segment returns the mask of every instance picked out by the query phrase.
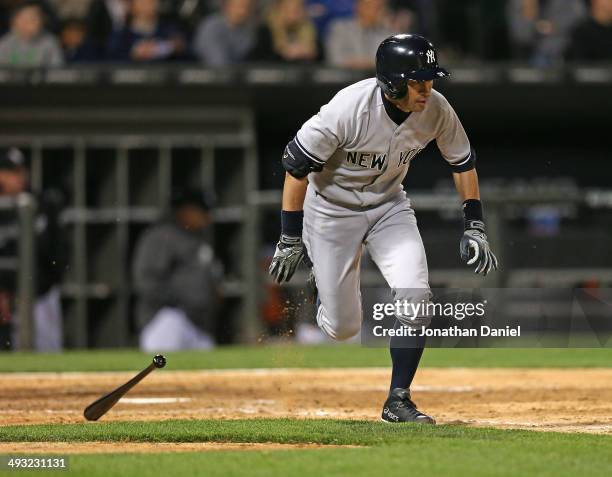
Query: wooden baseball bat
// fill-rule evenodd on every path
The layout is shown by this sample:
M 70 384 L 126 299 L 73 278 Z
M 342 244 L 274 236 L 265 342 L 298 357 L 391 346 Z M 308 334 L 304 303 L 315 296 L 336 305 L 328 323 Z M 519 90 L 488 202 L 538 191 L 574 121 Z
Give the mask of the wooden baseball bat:
M 161 355 L 156 355 L 150 365 L 124 384 L 118 387 L 109 393 L 101 397 L 85 408 L 84 413 L 84 417 L 89 421 L 93 421 L 97 420 L 107 412 L 132 388 L 155 369 L 164 367 L 166 363 L 166 358 Z

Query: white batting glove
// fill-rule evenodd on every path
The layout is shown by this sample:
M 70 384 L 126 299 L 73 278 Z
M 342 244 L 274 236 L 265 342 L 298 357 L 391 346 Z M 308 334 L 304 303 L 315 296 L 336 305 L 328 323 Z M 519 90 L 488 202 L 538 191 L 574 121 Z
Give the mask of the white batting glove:
M 299 264 L 304 258 L 304 247 L 301 237 L 292 237 L 282 234 L 276 248 L 272 262 L 269 268 L 269 272 L 276 282 L 280 284 L 285 281 L 289 281 L 295 272 Z
M 466 261 L 467 265 L 472 265 L 476 264 L 475 273 L 481 273 L 485 276 L 493 269 L 498 270 L 498 260 L 491 250 L 485 232 L 485 227 L 483 221 L 473 220 L 467 222 L 465 230 L 460 243 L 460 252 L 462 260 Z

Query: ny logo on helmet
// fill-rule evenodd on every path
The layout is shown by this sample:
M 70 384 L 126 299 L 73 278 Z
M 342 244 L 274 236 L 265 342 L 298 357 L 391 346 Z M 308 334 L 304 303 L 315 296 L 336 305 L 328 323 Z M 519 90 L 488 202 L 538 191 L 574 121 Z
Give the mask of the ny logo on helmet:
M 426 54 L 427 58 L 427 63 L 434 63 L 435 61 L 435 54 L 434 50 L 430 50 L 432 49 L 428 50 Z

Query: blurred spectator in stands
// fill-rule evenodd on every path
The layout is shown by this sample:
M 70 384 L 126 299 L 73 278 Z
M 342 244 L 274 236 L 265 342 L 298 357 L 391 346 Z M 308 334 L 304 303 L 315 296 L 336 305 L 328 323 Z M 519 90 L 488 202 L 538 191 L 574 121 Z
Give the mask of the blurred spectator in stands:
M 54 67 L 63 65 L 62 53 L 58 42 L 54 36 L 44 30 L 44 14 L 38 2 L 28 1 L 16 7 L 12 15 L 10 31 L 0 39 L 0 65 L 16 67 Z
M 140 328 L 140 348 L 146 351 L 157 351 L 200 348 L 209 348 L 215 345 L 214 334 L 216 326 L 216 309 L 220 301 L 220 285 L 222 278 L 222 267 L 216 259 L 213 249 L 206 237 L 207 229 L 212 222 L 209 205 L 200 191 L 189 190 L 174 194 L 171 212 L 168 217 L 144 232 L 137 242 L 133 266 L 134 285 L 138 295 L 137 317 Z
M 432 40 L 437 46 L 438 34 L 438 6 L 439 0 L 389 0 L 388 6 L 391 12 L 391 26 L 394 32 L 414 33 L 418 33 Z
M 224 66 L 245 61 L 256 45 L 258 29 L 258 25 L 253 15 L 255 5 L 253 0 L 224 0 L 221 12 L 209 16 L 202 20 L 196 31 L 193 42 L 193 51 L 197 58 L 209 66 Z
M 415 9 L 419 4 L 419 0 L 390 0 L 388 7 L 391 12 L 389 25 L 394 32 L 408 33 L 417 31 L 425 36 L 424 30 L 419 27 L 417 13 Z
M 612 0 L 590 0 L 590 16 L 582 23 L 578 25 L 572 34 L 569 48 L 566 55 L 569 60 L 578 61 L 612 61 Z
M 89 39 L 87 33 L 87 27 L 85 21 L 77 18 L 64 20 L 60 35 L 60 39 L 63 50 L 65 60 L 69 63 L 97 61 L 98 57 L 97 52 L 93 44 Z
M 306 0 L 306 6 L 308 14 L 313 21 L 317 30 L 319 38 L 323 41 L 326 37 L 331 23 L 336 20 L 345 18 L 349 18 L 353 16 L 355 8 L 355 0 Z
M 48 0 L 50 5 L 52 6 L 56 13 L 60 23 L 70 19 L 83 19 L 85 18 L 93 0 Z
M 437 0 L 435 2 L 436 19 L 430 27 L 434 26 L 437 32 L 431 36 L 439 47 L 441 56 L 451 59 L 457 58 L 461 60 L 504 60 L 510 58 L 510 50 L 508 36 L 507 4 L 509 0 Z
M 561 60 L 569 42 L 569 38 L 572 30 L 586 15 L 586 8 L 583 0 L 510 0 L 508 7 L 508 14 L 511 38 L 515 49 L 515 56 L 530 60 L 535 66 L 545 66 L 557 63 Z
M 5 34 L 10 28 L 10 21 L 16 8 L 26 3 L 36 3 L 41 9 L 44 15 L 44 26 L 46 30 L 56 34 L 59 28 L 59 21 L 55 10 L 48 0 L 38 0 L 34 2 L 27 0 L 0 0 L 0 35 Z
M 116 30 L 110 35 L 107 51 L 107 59 L 119 61 L 152 62 L 180 58 L 186 47 L 185 39 L 180 31 L 172 25 L 160 20 L 159 0 L 132 0 L 131 4 L 130 13 L 125 26 L 120 30 Z
M 183 32 L 191 39 L 193 33 L 200 21 L 203 17 L 219 10 L 221 5 L 221 0 L 162 0 L 162 16 L 163 18 L 180 26 Z
M 60 296 L 60 285 L 63 271 L 65 267 L 66 249 L 59 223 L 59 216 L 63 203 L 62 193 L 55 190 L 47 190 L 37 198 L 37 208 L 34 226 L 37 267 L 35 271 L 36 299 L 33 308 L 34 333 L 33 340 L 36 351 L 59 351 L 62 347 L 63 339 L 62 318 Z M 16 198 L 29 191 L 29 173 L 23 153 L 14 147 L 0 152 L 0 197 Z M 12 330 L 12 348 L 19 349 L 19 343 L 17 339 L 19 323 L 15 319 L 15 297 L 17 278 L 14 271 L 3 269 L 0 273 L 0 313 Z M 2 211 L 0 223 L 0 257 L 18 257 L 20 231 L 19 220 L 15 211 Z M 1 349 L 6 343 L 0 343 Z M 7 313 L 11 315 L 6 321 Z
M 303 0 L 276 0 L 272 5 L 267 21 L 267 25 L 271 34 L 274 52 L 283 60 L 289 62 L 296 62 L 311 61 L 317 58 L 317 36 L 315 27 L 306 15 Z
M 128 14 L 130 0 L 93 0 L 91 4 L 88 12 L 86 21 L 89 40 L 95 49 L 99 59 L 103 59 L 106 55 L 106 50 L 109 37 L 113 31 L 119 31 L 124 28 Z
M 335 66 L 356 69 L 363 69 L 374 68 L 374 59 L 379 44 L 386 38 L 394 33 L 387 23 L 386 0 L 358 0 L 356 4 L 356 14 L 354 19 L 345 19 L 335 20 L 330 26 L 329 33 L 325 41 L 326 61 Z

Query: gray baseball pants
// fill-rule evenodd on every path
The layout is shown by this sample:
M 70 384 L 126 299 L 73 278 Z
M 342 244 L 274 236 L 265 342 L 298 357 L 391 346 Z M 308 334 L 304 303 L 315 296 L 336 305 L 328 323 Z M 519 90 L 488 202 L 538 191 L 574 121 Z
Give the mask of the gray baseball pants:
M 332 203 L 323 196 L 318 194 L 309 184 L 304 205 L 303 239 L 312 262 L 321 304 L 317 312 L 317 323 L 326 334 L 337 340 L 345 340 L 354 336 L 360 331 L 362 319 L 362 308 L 360 286 L 360 261 L 364 246 L 393 291 L 395 300 L 421 301 L 429 299 L 428 271 L 425 251 L 410 202 L 403 191 L 381 205 L 366 208 L 350 208 Z M 399 320 L 410 326 L 420 326 L 429 322 L 411 321 L 407 323 L 398 315 Z

